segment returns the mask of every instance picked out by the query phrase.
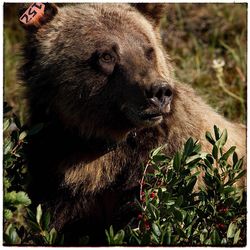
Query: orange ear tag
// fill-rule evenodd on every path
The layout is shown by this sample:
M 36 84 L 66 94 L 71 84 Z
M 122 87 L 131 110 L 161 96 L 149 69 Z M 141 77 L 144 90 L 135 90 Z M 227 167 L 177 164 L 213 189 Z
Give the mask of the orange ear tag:
M 46 4 L 40 3 L 34 3 L 29 6 L 29 7 L 25 12 L 20 18 L 19 20 L 24 24 L 27 25 L 33 25 L 38 26 L 39 24 L 39 19 L 44 15 L 45 5 Z

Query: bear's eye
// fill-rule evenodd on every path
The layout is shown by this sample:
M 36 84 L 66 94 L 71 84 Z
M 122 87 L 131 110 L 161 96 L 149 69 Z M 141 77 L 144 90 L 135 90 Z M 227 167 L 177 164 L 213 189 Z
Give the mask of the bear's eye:
M 116 56 L 111 54 L 112 53 L 105 52 L 103 53 L 99 56 L 99 66 L 101 70 L 104 74 L 108 75 L 112 74 L 113 71 L 116 63 Z
M 108 53 L 104 53 L 100 56 L 99 60 L 104 63 L 113 63 L 115 58 L 110 54 Z

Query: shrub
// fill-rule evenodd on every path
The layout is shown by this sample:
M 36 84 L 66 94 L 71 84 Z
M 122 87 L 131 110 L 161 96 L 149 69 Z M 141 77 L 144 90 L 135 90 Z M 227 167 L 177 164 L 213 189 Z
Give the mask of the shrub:
M 173 245 L 178 246 L 201 245 L 224 245 L 228 246 L 235 245 L 244 246 L 246 242 L 246 195 L 244 191 L 233 184 L 246 173 L 242 168 L 243 159 L 238 159 L 234 145 L 226 152 L 222 151 L 227 139 L 227 130 L 222 132 L 214 125 L 214 137 L 208 131 L 205 136 L 212 146 L 212 153 L 202 152 L 199 143 L 191 138 L 186 142 L 182 150 L 171 159 L 162 153 L 163 146 L 151 152 L 140 186 L 140 199 L 129 204 L 128 210 L 132 204 L 137 207 L 140 212 L 137 217 L 132 219 L 130 224 L 125 228 L 115 232 L 112 226 L 106 230 L 107 244 L 112 245 Z M 24 146 L 27 142 L 27 137 L 38 132 L 42 127 L 42 123 L 28 131 L 20 123 L 19 119 L 11 112 L 11 108 L 4 104 L 4 150 L 3 154 L 4 170 L 4 245 L 63 245 L 63 235 L 58 234 L 55 229 L 50 227 L 50 215 L 47 211 L 43 211 L 41 205 L 34 209 L 30 206 L 32 202 L 28 196 L 26 190 L 29 179 L 28 171 L 25 162 Z M 83 236 L 79 241 L 83 242 L 87 237 Z
M 222 151 L 227 139 L 227 131 L 225 130 L 221 133 L 218 128 L 214 125 L 214 137 L 207 131 L 206 138 L 213 145 L 212 153 L 208 153 L 202 152 L 199 143 L 191 138 L 186 142 L 182 151 L 176 153 L 172 160 L 162 153 L 162 148 L 158 148 L 151 153 L 149 161 L 145 169 L 145 174 L 142 179 L 141 186 L 140 201 L 136 201 L 137 206 L 139 207 L 141 212 L 138 214 L 136 227 L 128 226 L 125 230 L 121 230 L 115 235 L 112 228 L 106 232 L 109 244 L 132 245 L 177 245 L 181 246 L 196 245 L 238 245 L 242 246 L 246 244 L 246 202 L 244 190 L 233 184 L 246 173 L 242 169 L 243 159 L 238 159 L 234 146 L 230 148 L 227 152 Z M 229 158 L 232 158 L 232 163 L 229 162 Z M 198 189 L 197 182 L 200 184 Z M 200 176 L 203 171 L 203 177 Z
M 58 235 L 54 228 L 50 229 L 49 225 L 50 221 L 50 215 L 47 211 L 44 215 L 40 205 L 37 207 L 35 212 L 28 208 L 31 202 L 25 190 L 26 190 L 28 182 L 28 174 L 27 167 L 25 163 L 25 158 L 24 145 L 27 143 L 26 138 L 31 135 L 39 131 L 42 125 L 40 124 L 28 131 L 20 123 L 19 119 L 11 112 L 11 108 L 4 102 L 4 146 L 3 155 L 4 175 L 3 179 L 4 189 L 4 195 L 3 199 L 4 205 L 4 232 L 3 236 L 5 245 L 58 245 L 63 244 L 63 236 Z

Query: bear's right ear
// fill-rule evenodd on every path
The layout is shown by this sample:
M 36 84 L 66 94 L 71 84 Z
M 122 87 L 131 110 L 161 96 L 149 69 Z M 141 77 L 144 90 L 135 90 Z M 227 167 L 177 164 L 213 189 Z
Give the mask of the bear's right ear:
M 45 24 L 54 18 L 58 11 L 58 7 L 55 4 L 51 3 L 34 3 L 28 6 L 27 4 L 22 4 L 19 9 L 19 20 L 24 28 L 30 31 L 34 31 L 38 30 L 41 26 Z

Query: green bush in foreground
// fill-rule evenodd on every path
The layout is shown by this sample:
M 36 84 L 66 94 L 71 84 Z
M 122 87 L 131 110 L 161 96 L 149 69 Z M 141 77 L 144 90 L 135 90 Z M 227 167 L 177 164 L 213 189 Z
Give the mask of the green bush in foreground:
M 31 135 L 36 133 L 42 128 L 41 123 L 29 131 L 26 131 L 24 126 L 21 125 L 19 119 L 11 112 L 11 108 L 4 102 L 4 146 L 3 150 L 4 176 L 3 180 L 4 186 L 4 194 L 3 201 L 4 207 L 3 211 L 4 215 L 4 234 L 3 236 L 5 245 L 58 245 L 63 244 L 63 237 L 58 235 L 55 229 L 50 227 L 50 215 L 47 211 L 44 215 L 40 205 L 37 207 L 36 211 L 32 211 L 27 207 L 32 203 L 25 191 L 28 181 L 28 172 L 27 167 L 25 164 L 25 160 L 24 145 L 27 143 L 26 138 Z
M 243 159 L 238 159 L 234 146 L 230 148 L 227 152 L 223 152 L 223 147 L 227 140 L 227 131 L 225 130 L 221 133 L 218 128 L 214 125 L 214 139 L 208 131 L 205 138 L 213 145 L 212 154 L 201 152 L 200 145 L 191 138 L 185 143 L 184 148 L 181 152 L 177 152 L 174 157 L 170 159 L 160 152 L 162 148 L 155 149 L 151 154 L 150 159 L 145 170 L 146 173 L 142 180 L 141 185 L 140 202 L 137 200 L 137 204 L 140 208 L 141 212 L 138 216 L 138 227 L 134 228 L 128 227 L 125 231 L 121 230 L 115 235 L 111 227 L 106 233 L 108 238 L 109 245 L 119 244 L 136 245 L 177 245 L 181 246 L 194 245 L 246 245 L 246 204 L 245 195 L 243 190 L 234 186 L 235 182 L 245 174 L 245 170 L 242 171 Z M 228 161 L 232 157 L 232 164 Z M 203 177 L 198 177 L 202 172 Z M 199 182 L 199 188 L 196 186 Z
M 199 143 L 190 138 L 185 144 L 183 150 L 179 152 L 171 159 L 164 155 L 161 147 L 151 152 L 149 161 L 145 168 L 144 175 L 141 182 L 140 200 L 130 204 L 138 207 L 140 212 L 127 227 L 115 233 L 112 226 L 106 230 L 107 244 L 112 245 L 175 245 L 179 246 L 196 245 L 235 245 L 242 246 L 246 245 L 246 202 L 245 191 L 232 185 L 246 173 L 242 169 L 243 159 L 238 159 L 234 145 L 226 152 L 222 151 L 227 139 L 227 131 L 220 132 L 218 128 L 214 125 L 214 137 L 207 131 L 206 138 L 212 145 L 212 153 L 202 152 Z M 50 214 L 46 211 L 42 211 L 41 204 L 35 210 L 30 208 L 31 201 L 25 191 L 28 181 L 28 172 L 25 162 L 24 145 L 27 137 L 37 132 L 42 128 L 41 124 L 28 131 L 22 126 L 16 116 L 11 113 L 11 109 L 5 104 L 4 109 L 4 209 L 4 245 L 63 245 L 63 235 L 58 234 L 55 229 L 50 227 Z

